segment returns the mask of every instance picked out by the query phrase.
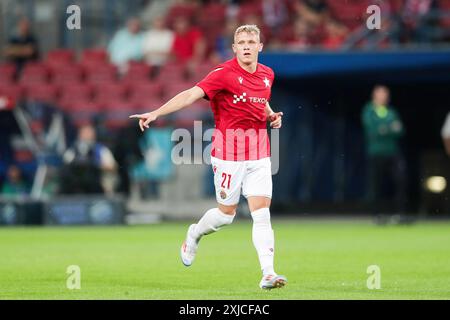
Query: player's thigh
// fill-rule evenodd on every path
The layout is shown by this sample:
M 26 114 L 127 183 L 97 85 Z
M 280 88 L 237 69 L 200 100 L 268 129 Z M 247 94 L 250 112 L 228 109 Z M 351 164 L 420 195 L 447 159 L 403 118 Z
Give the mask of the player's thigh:
M 245 175 L 243 179 L 242 190 L 243 195 L 248 199 L 250 198 L 255 200 L 250 200 L 249 204 L 255 202 L 259 203 L 264 200 L 266 204 L 268 202 L 263 198 L 272 199 L 272 182 L 271 165 L 270 158 L 264 158 L 259 160 L 247 162 L 246 168 Z
M 238 204 L 241 192 L 242 181 L 244 176 L 245 170 L 244 162 L 226 161 L 212 157 L 211 162 L 214 174 L 214 182 L 217 202 L 224 206 L 234 206 Z

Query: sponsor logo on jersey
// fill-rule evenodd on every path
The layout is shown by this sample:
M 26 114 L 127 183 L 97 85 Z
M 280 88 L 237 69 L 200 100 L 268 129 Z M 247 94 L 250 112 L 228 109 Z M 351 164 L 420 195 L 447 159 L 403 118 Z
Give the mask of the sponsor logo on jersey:
M 266 76 L 263 81 L 265 85 L 266 88 L 270 86 L 270 82 L 267 78 Z
M 243 102 L 247 102 L 247 100 L 248 100 L 253 103 L 257 103 L 264 104 L 264 106 L 267 102 L 267 100 L 266 98 L 258 97 L 247 97 L 247 95 L 245 92 L 238 96 L 237 94 L 233 95 L 233 103 L 236 104 L 236 103 L 241 101 Z

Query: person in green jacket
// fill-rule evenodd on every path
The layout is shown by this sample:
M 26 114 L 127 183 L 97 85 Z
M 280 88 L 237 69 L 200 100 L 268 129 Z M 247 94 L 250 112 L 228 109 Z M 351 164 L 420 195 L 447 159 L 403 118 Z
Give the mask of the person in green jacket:
M 404 128 L 401 120 L 395 109 L 389 105 L 390 92 L 386 86 L 378 85 L 373 89 L 372 96 L 372 100 L 365 105 L 362 112 L 362 120 L 366 141 L 366 150 L 369 168 L 368 172 L 369 183 L 368 194 L 371 205 L 372 213 L 379 217 L 383 216 L 381 210 L 395 211 L 399 214 L 405 212 L 406 185 L 405 163 L 403 159 L 400 144 L 400 139 L 404 134 Z M 391 201 L 385 203 L 385 199 L 394 200 L 394 207 Z M 389 202 L 389 208 L 383 208 Z M 386 182 L 391 182 L 390 187 Z
M 22 196 L 26 195 L 30 192 L 29 187 L 23 178 L 20 170 L 16 165 L 12 165 L 8 167 L 7 174 L 7 178 L 3 185 L 1 189 L 0 195 L 5 197 L 9 197 Z

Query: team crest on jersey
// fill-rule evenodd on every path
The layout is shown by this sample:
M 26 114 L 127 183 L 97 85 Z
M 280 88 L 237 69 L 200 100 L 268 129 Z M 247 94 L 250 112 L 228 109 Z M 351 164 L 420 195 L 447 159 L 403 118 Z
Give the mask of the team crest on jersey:
M 269 78 L 268 80 L 266 76 L 263 81 L 265 85 L 266 88 L 270 86 L 270 83 Z
M 225 191 L 223 189 L 222 191 L 221 189 L 220 194 L 221 199 L 226 199 L 227 195 Z
M 238 77 L 238 80 L 241 85 L 243 82 L 243 78 L 242 77 Z

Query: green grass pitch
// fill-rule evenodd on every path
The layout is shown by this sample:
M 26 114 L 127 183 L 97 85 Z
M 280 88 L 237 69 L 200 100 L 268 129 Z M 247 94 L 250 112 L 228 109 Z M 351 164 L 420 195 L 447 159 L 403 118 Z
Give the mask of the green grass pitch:
M 369 222 L 284 220 L 274 218 L 272 222 L 276 238 L 276 271 L 288 277 L 289 283 L 285 288 L 268 291 L 259 290 L 260 273 L 258 259 L 251 240 L 251 223 L 247 220 L 239 220 L 217 233 L 203 237 L 195 263 L 189 268 L 183 266 L 179 257 L 179 249 L 189 223 L 164 223 L 157 225 L 109 227 L 72 227 L 0 228 L 0 299 L 286 299 L 450 299 L 450 222 L 422 223 L 405 226 L 376 226 Z M 66 286 L 67 277 L 66 270 L 69 265 L 78 265 L 81 269 L 81 290 L 69 290 Z M 381 289 L 369 290 L 366 285 L 368 265 L 379 265 L 381 272 Z

